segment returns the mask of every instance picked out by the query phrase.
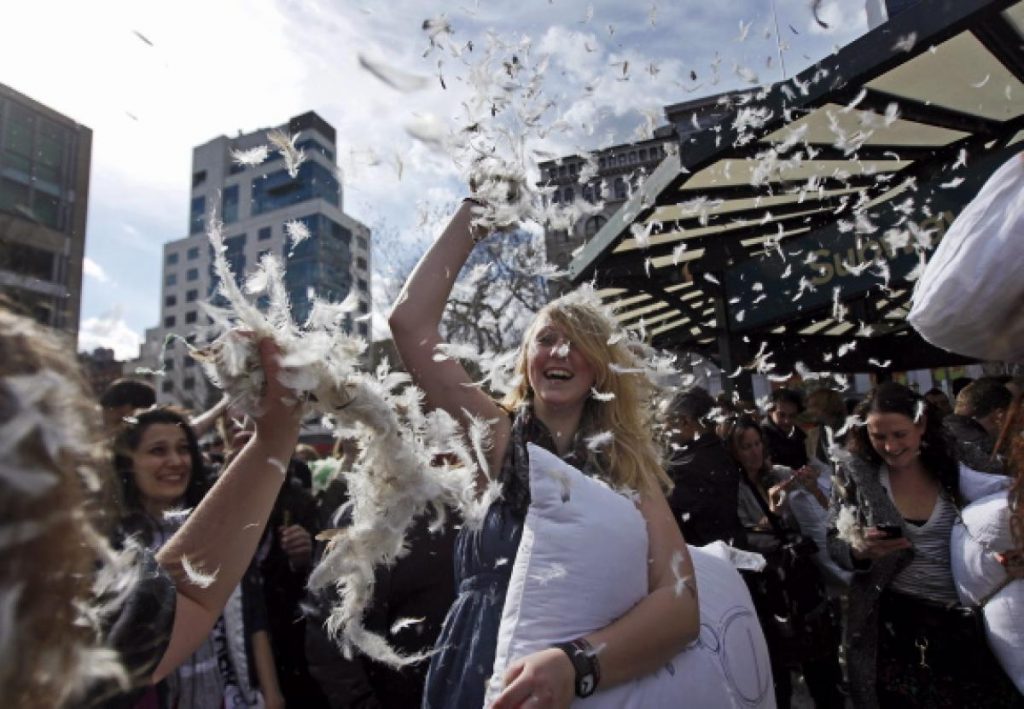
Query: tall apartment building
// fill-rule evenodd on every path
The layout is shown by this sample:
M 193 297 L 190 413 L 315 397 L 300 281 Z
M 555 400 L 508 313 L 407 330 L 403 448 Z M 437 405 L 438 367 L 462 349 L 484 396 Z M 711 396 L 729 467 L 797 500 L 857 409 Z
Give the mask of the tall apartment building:
M 570 263 L 575 252 L 599 231 L 611 215 L 620 208 L 647 175 L 651 173 L 671 150 L 684 149 L 689 137 L 700 130 L 712 127 L 730 115 L 733 108 L 732 98 L 740 92 L 731 92 L 697 99 L 665 107 L 665 115 L 669 124 L 657 128 L 650 139 L 596 150 L 591 156 L 570 155 L 540 164 L 541 186 L 551 190 L 551 202 L 564 204 L 579 199 L 595 204 L 603 200 L 602 211 L 577 222 L 571 230 L 547 230 L 545 234 L 546 257 L 548 262 L 563 269 Z M 588 160 L 596 161 L 596 174 L 583 181 Z
M 76 342 L 79 324 L 92 136 L 90 129 L 0 83 L 0 291 L 19 308 L 40 322 L 65 332 Z
M 274 151 L 259 166 L 238 165 L 231 153 L 267 145 L 268 128 L 230 138 L 221 136 L 193 149 L 188 237 L 164 244 L 160 323 L 147 331 L 140 359 L 153 368 L 163 367 L 166 374 L 158 384 L 158 400 L 201 410 L 219 396 L 180 343 L 169 348 L 161 360 L 161 348 L 169 332 L 189 337 L 210 323 L 198 304 L 203 300 L 216 301 L 217 280 L 213 271 L 211 247 L 205 233 L 207 220 L 213 211 L 222 222 L 228 261 L 240 282 L 266 252 L 278 255 L 286 265 L 286 284 L 295 321 L 302 322 L 309 313 L 311 293 L 322 299 L 343 300 L 353 288 L 359 294 L 359 313 L 367 314 L 371 311 L 370 230 L 343 212 L 342 190 L 336 163 L 336 136 L 334 128 L 314 112 L 306 112 L 275 128 L 297 137 L 296 146 L 307 156 L 294 178 L 290 176 L 281 155 Z M 283 226 L 294 219 L 308 227 L 311 236 L 293 247 Z M 368 338 L 369 324 L 357 316 L 347 325 Z

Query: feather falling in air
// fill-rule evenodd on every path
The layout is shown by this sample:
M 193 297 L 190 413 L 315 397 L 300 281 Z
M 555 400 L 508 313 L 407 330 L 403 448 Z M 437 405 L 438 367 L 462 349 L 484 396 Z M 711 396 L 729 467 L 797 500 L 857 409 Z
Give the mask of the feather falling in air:
M 297 148 L 295 144 L 299 134 L 289 136 L 281 130 L 271 130 L 267 135 L 267 139 L 278 151 L 284 159 L 286 168 L 289 175 L 292 179 L 297 177 L 299 168 L 307 159 L 304 151 Z

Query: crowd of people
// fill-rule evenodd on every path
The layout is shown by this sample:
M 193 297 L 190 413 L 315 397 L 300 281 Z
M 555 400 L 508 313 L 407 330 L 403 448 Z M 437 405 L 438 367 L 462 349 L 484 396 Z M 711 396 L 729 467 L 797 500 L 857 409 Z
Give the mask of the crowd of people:
M 409 530 L 407 555 L 378 570 L 364 624 L 410 654 L 434 647 L 429 660 L 399 670 L 338 651 L 323 624 L 333 597 L 308 593 L 306 583 L 326 543 L 349 523 L 345 472 L 359 457 L 352 440 L 339 440 L 325 469 L 315 448 L 299 444 L 300 408 L 276 377 L 279 366 L 273 341 L 259 343 L 266 384 L 259 418 L 233 422 L 226 399 L 198 416 L 156 403 L 153 387 L 137 380 L 118 380 L 93 404 L 56 336 L 0 307 L 0 430 L 4 447 L 0 581 L 2 692 L 15 706 L 220 707 L 481 707 L 491 676 L 506 595 L 531 502 L 529 445 L 546 448 L 587 475 L 632 492 L 648 533 L 647 595 L 622 617 L 511 662 L 492 707 L 566 707 L 577 697 L 652 675 L 699 638 L 700 603 L 687 545 L 722 543 L 763 557 L 763 568 L 742 572 L 770 653 L 775 705 L 789 707 L 796 683 L 804 683 L 817 707 L 1021 706 L 1022 697 L 989 649 L 977 608 L 961 605 L 950 567 L 951 534 L 963 508 L 983 492 L 1006 495 L 1015 526 L 1015 547 L 997 550 L 1008 580 L 1022 578 L 1024 426 L 1019 379 L 985 377 L 958 387 L 953 405 L 938 388 L 924 394 L 887 380 L 858 402 L 829 387 L 775 389 L 764 407 L 696 387 L 660 393 L 642 375 L 641 355 L 594 303 L 570 293 L 543 308 L 526 331 L 516 364 L 516 386 L 499 402 L 481 390 L 457 360 L 436 357 L 444 305 L 479 235 L 470 198 L 410 275 L 389 321 L 402 362 L 429 403 L 466 423 L 489 422 L 487 466 L 502 490 L 479 526 L 463 525 L 454 517 L 438 532 L 424 516 Z

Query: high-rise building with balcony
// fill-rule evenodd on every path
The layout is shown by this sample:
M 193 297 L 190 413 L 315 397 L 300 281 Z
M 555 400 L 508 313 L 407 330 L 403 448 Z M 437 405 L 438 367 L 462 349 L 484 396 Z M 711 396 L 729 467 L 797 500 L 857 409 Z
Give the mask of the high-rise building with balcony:
M 0 290 L 15 306 L 40 322 L 65 332 L 76 341 L 79 324 L 92 136 L 90 129 L 0 83 Z
M 232 137 L 221 136 L 193 149 L 188 237 L 164 244 L 163 257 L 160 323 L 147 331 L 140 359 L 149 367 L 165 369 L 166 374 L 158 384 L 158 400 L 200 409 L 216 398 L 197 365 L 179 343 L 161 354 L 163 343 L 170 332 L 189 337 L 209 323 L 199 301 L 217 302 L 217 280 L 213 270 L 212 249 L 204 230 L 211 214 L 222 222 L 227 259 L 240 282 L 265 253 L 276 254 L 286 265 L 285 279 L 294 319 L 300 323 L 308 315 L 311 295 L 335 301 L 345 299 L 353 288 L 359 295 L 358 313 L 368 314 L 371 309 L 370 266 L 370 230 L 343 212 L 343 192 L 336 163 L 336 137 L 334 128 L 313 111 L 291 118 L 287 124 Z M 232 154 L 268 145 L 267 134 L 276 129 L 296 138 L 295 146 L 306 155 L 292 178 L 281 155 L 272 149 L 267 159 L 258 165 L 241 165 Z M 293 246 L 287 237 L 285 223 L 298 220 L 308 228 L 311 237 Z M 359 334 L 369 337 L 369 324 L 356 314 L 348 326 Z

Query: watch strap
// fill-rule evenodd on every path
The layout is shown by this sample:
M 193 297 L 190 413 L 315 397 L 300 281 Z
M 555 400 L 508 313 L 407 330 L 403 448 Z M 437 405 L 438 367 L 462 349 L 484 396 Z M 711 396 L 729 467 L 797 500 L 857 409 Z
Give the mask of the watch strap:
M 554 645 L 558 649 L 562 650 L 569 657 L 575 672 L 575 695 L 581 698 L 588 697 L 595 692 L 600 680 L 600 668 L 596 653 L 586 640 L 580 639 Z

